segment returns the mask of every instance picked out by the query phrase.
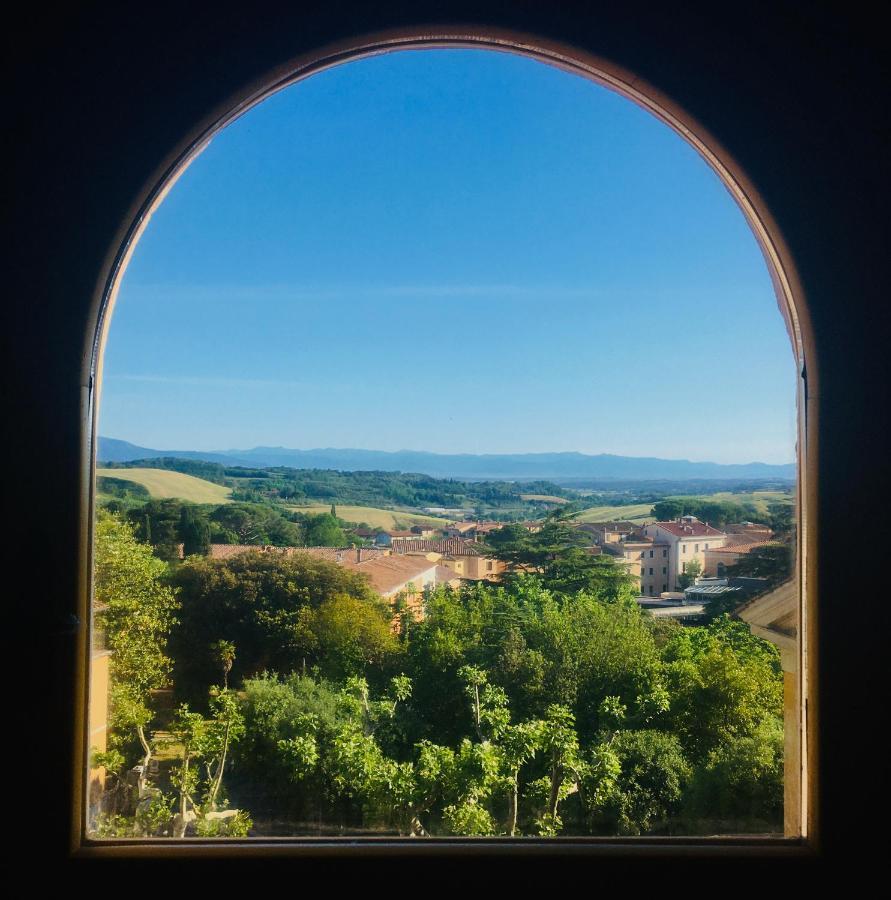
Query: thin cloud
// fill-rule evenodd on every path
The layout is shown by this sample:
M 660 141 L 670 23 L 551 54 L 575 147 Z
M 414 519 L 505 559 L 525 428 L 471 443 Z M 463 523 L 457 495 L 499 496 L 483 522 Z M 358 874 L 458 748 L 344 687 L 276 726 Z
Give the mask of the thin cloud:
M 147 383 L 208 387 L 249 388 L 288 387 L 303 388 L 312 387 L 308 383 L 299 381 L 272 379 L 237 378 L 217 377 L 140 374 L 114 374 L 106 377 L 112 380 Z
M 133 284 L 126 287 L 126 292 L 161 294 L 171 296 L 239 301 L 261 301 L 265 299 L 332 299 L 404 297 L 419 298 L 460 298 L 464 297 L 547 298 L 553 299 L 604 296 L 606 292 L 599 288 L 545 285 L 479 283 L 475 284 L 444 284 L 334 285 L 321 286 L 303 285 L 232 285 Z

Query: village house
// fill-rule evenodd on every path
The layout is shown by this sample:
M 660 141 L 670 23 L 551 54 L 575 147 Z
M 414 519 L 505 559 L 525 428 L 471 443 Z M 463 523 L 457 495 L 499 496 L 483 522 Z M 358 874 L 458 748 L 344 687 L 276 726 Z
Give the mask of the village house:
M 639 582 L 639 589 L 642 596 L 657 596 L 673 589 L 669 576 L 669 555 L 670 547 L 667 542 L 631 536 L 627 540 L 603 542 L 601 549 L 620 560 L 627 572 Z
M 424 592 L 443 584 L 457 587 L 461 580 L 453 570 L 439 563 L 440 554 L 394 554 L 386 548 L 290 547 L 211 544 L 209 555 L 211 559 L 227 559 L 245 552 L 272 553 L 288 556 L 303 554 L 337 564 L 346 569 L 367 576 L 370 586 L 385 599 L 395 599 L 400 595 L 415 616 L 420 617 L 423 611 L 422 600 Z
M 469 539 L 475 536 L 479 523 L 477 522 L 455 522 L 448 525 L 443 531 L 447 538 L 462 538 Z
M 727 545 L 736 542 L 765 541 L 770 539 L 774 533 L 772 529 L 767 525 L 745 521 L 740 523 L 730 523 L 724 526 L 724 530 L 727 535 Z
M 401 539 L 393 540 L 392 549 L 394 553 L 407 555 L 428 554 L 435 554 L 439 557 L 441 565 L 451 570 L 457 577 L 474 580 L 496 580 L 505 569 L 505 565 L 499 560 L 483 555 L 479 547 L 472 542 L 458 538 L 446 538 L 441 540 Z
M 639 527 L 630 522 L 604 522 L 602 523 L 582 523 L 577 526 L 579 531 L 590 533 L 595 543 L 599 545 L 622 541 L 635 533 Z
M 704 553 L 704 576 L 721 578 L 725 576 L 729 567 L 736 565 L 741 559 L 753 551 L 770 546 L 778 546 L 776 541 L 768 540 L 731 544 L 721 547 L 714 547 L 707 549 Z
M 694 516 L 684 516 L 670 522 L 656 522 L 642 527 L 642 536 L 653 541 L 653 559 L 658 561 L 655 550 L 655 544 L 663 545 L 660 549 L 663 562 L 659 562 L 659 572 L 663 566 L 667 569 L 665 583 L 670 586 L 665 590 L 673 590 L 678 583 L 679 577 L 687 572 L 687 568 L 694 560 L 698 562 L 704 572 L 706 551 L 725 546 L 727 537 L 725 533 L 701 521 Z M 648 548 L 646 558 L 648 571 L 650 558 Z
M 391 551 L 386 548 L 373 548 L 359 547 L 355 548 L 321 547 L 292 547 L 264 545 L 211 544 L 207 556 L 212 559 L 226 559 L 250 551 L 264 553 L 276 553 L 288 556 L 298 553 L 309 554 L 328 561 L 340 563 L 348 559 L 357 562 L 370 560 L 390 555 Z

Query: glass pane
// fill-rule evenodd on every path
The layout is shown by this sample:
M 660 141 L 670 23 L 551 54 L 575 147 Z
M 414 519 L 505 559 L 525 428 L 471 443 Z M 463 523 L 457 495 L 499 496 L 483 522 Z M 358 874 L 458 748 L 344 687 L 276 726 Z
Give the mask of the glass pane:
M 767 268 L 745 219 L 716 175 L 687 143 L 644 110 L 592 82 L 528 59 L 484 50 L 407 51 L 344 64 L 276 94 L 221 132 L 177 182 L 153 217 L 127 269 L 107 338 L 97 461 L 88 834 L 95 839 L 300 836 L 570 836 L 795 834 L 799 719 L 795 545 L 796 371 Z M 647 390 L 645 416 L 629 400 Z M 644 558 L 667 562 L 657 577 Z

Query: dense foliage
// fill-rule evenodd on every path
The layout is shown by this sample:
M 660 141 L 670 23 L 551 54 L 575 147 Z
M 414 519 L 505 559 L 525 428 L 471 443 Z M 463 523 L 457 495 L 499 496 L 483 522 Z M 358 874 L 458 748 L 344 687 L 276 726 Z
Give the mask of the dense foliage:
M 239 649 L 230 673 L 233 683 L 266 670 L 287 672 L 317 665 L 323 673 L 335 676 L 357 674 L 370 665 L 383 663 L 397 642 L 390 629 L 390 607 L 370 589 L 365 578 L 339 566 L 305 554 L 284 555 L 247 552 L 225 560 L 188 558 L 171 577 L 182 601 L 179 625 L 171 637 L 176 695 L 197 704 L 206 691 L 206 685 L 217 679 L 218 665 L 213 647 L 223 639 Z
M 478 582 L 427 592 L 422 619 L 405 618 L 398 634 L 391 627 L 393 611 L 359 575 L 305 554 L 247 552 L 221 561 L 193 555 L 170 571 L 120 522 L 103 515 L 97 531 L 97 598 L 120 598 L 120 615 L 104 614 L 110 640 L 125 648 L 128 633 L 147 663 L 124 650 L 112 691 L 139 699 L 138 716 L 113 716 L 114 751 L 100 760 L 123 781 L 127 766 L 139 758 L 124 739 L 137 722 L 152 753 L 153 693 L 172 673 L 179 707 L 167 725 L 174 749 L 164 785 L 141 784 L 136 807 L 97 822 L 99 833 L 240 834 L 250 827 L 246 814 L 294 833 L 397 833 L 406 835 L 637 834 L 780 830 L 782 818 L 782 683 L 777 650 L 725 615 L 704 628 L 658 622 L 639 608 L 621 571 L 576 547 L 558 516 L 534 534 L 510 528 L 493 541 L 512 569 L 500 584 Z M 133 629 L 144 608 L 149 629 Z
M 682 516 L 691 515 L 719 529 L 730 522 L 755 521 L 760 515 L 754 503 L 725 500 L 717 500 L 700 497 L 675 497 L 661 500 L 654 504 L 652 514 L 658 521 L 670 521 Z

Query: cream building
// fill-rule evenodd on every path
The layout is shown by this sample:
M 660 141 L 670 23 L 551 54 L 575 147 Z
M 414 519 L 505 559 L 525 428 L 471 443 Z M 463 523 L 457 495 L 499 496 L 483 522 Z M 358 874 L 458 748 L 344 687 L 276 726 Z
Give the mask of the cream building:
M 663 558 L 666 562 L 662 564 L 666 569 L 667 582 L 669 591 L 675 590 L 679 576 L 685 573 L 689 564 L 696 559 L 704 572 L 706 551 L 725 546 L 727 539 L 727 534 L 705 523 L 701 522 L 694 516 L 685 516 L 671 522 L 658 522 L 642 527 L 643 535 L 655 543 L 667 545 Z
M 669 544 L 649 539 L 628 539 L 626 540 L 605 542 L 601 547 L 604 551 L 621 560 L 628 573 L 638 581 L 641 596 L 657 596 L 673 589 L 668 573 Z
M 393 541 L 392 549 L 395 554 L 415 555 L 422 554 L 436 554 L 441 565 L 453 571 L 457 577 L 474 580 L 496 580 L 505 570 L 505 565 L 500 561 L 482 554 L 478 545 L 473 542 L 459 538 L 446 538 L 441 540 L 401 539 Z

